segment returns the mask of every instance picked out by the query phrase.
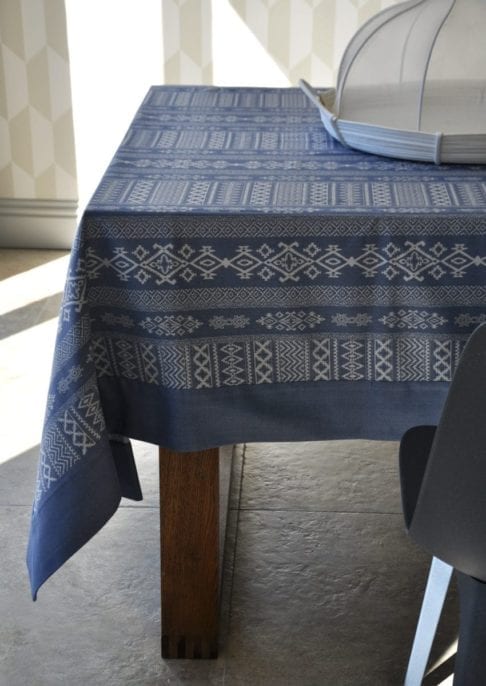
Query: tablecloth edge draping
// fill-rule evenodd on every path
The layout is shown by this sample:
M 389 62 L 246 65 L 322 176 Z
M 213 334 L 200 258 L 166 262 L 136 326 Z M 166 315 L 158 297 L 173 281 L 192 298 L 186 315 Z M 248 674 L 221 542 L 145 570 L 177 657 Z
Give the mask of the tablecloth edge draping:
M 131 380 L 104 376 L 97 381 L 104 406 L 114 411 L 109 420 L 110 428 L 130 437 L 180 452 L 194 452 L 225 445 L 258 442 L 286 442 L 357 439 L 398 441 L 406 429 L 416 423 L 417 412 L 425 422 L 436 423 L 449 386 L 448 382 L 407 382 L 396 384 L 385 382 L 351 381 L 346 383 L 333 381 L 269 384 L 219 388 L 216 397 L 212 389 L 178 390 L 157 387 L 150 384 L 144 384 L 145 401 L 142 408 L 136 400 L 141 383 Z M 275 416 L 276 402 L 280 412 Z
M 71 557 L 82 547 L 104 526 L 117 510 L 123 496 L 133 500 L 142 500 L 142 494 L 130 442 L 118 437 L 108 443 L 102 442 L 96 451 L 78 465 L 60 485 L 55 491 L 55 498 L 49 497 L 44 500 L 37 511 L 33 510 L 30 528 L 26 560 L 29 576 L 32 599 L 36 601 L 39 588 Z M 68 538 L 62 535 L 65 527 L 71 534 Z M 37 553 L 38 549 L 43 551 L 42 556 Z

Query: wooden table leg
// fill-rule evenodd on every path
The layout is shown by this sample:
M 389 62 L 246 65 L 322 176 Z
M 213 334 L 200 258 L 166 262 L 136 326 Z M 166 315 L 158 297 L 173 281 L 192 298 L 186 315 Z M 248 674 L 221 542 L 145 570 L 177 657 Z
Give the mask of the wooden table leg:
M 161 447 L 159 451 L 160 477 L 161 565 L 162 643 L 162 658 L 217 658 L 219 603 L 219 461 L 218 448 L 197 452 L 178 453 Z

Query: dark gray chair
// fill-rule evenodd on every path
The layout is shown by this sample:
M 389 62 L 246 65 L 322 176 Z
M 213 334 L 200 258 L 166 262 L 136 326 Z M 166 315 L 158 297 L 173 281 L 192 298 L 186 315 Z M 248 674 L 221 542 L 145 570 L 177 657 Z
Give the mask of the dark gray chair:
M 407 431 L 401 440 L 399 457 L 403 512 L 407 529 L 412 539 L 434 556 L 432 562 L 404 686 L 418 686 L 422 681 L 453 568 L 457 574 L 460 608 L 459 640 L 455 663 L 454 686 L 486 686 L 486 324 L 482 324 L 473 333 L 466 344 L 450 387 L 438 426 L 416 426 Z

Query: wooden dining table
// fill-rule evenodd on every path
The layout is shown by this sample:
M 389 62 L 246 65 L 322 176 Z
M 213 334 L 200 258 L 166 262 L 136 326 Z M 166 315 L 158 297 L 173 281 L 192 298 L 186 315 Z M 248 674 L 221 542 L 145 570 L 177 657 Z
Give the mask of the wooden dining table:
M 72 251 L 61 310 L 43 433 L 27 560 L 34 599 L 40 586 L 114 515 L 121 498 L 143 498 L 129 439 L 140 439 L 160 446 L 162 637 L 162 657 L 216 657 L 218 644 L 219 554 L 219 448 L 245 442 L 356 439 L 397 440 L 410 425 L 436 422 L 463 345 L 474 328 L 486 319 L 486 174 L 483 166 L 440 166 L 389 159 L 352 151 L 327 136 L 317 111 L 298 89 L 155 86 L 149 90 L 81 220 Z

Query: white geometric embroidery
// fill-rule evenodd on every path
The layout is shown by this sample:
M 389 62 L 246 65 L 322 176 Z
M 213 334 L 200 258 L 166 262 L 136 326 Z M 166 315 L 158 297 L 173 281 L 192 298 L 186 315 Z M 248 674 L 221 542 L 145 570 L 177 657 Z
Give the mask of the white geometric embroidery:
M 423 281 L 425 274 L 433 276 L 437 280 L 447 272 L 440 266 L 440 262 L 439 258 L 436 254 L 437 250 L 433 248 L 428 252 L 425 249 L 425 241 L 420 241 L 416 243 L 405 241 L 406 250 L 402 251 L 395 247 L 394 254 L 390 257 L 388 265 L 384 272 L 388 279 L 392 279 L 402 271 L 404 276 L 405 281 L 415 280 L 419 281 Z
M 238 246 L 235 257 L 231 259 L 229 258 L 224 259 L 221 263 L 225 268 L 233 268 L 241 280 L 249 279 L 252 274 L 252 271 L 257 267 L 261 265 L 261 260 L 253 255 L 249 246 Z M 214 269 L 211 275 L 214 276 Z
M 471 315 L 468 313 L 462 313 L 464 314 L 457 315 L 454 321 L 455 325 L 462 328 L 467 327 L 469 328 L 473 325 L 478 325 L 482 323 L 486 322 L 486 314 Z
M 210 327 L 216 330 L 221 330 L 228 327 L 228 328 L 241 329 L 246 328 L 250 324 L 250 320 L 247 316 L 243 315 L 236 315 L 228 317 L 220 315 L 215 315 L 208 322 Z
M 385 339 L 376 339 L 374 342 L 375 378 L 376 381 L 393 381 L 393 371 L 394 367 L 393 360 L 393 342 L 391 338 Z
M 43 495 L 50 488 L 51 484 L 57 481 L 57 477 L 53 474 L 53 469 L 50 463 L 50 456 L 49 451 L 50 445 L 49 440 L 45 447 L 42 445 L 39 461 L 36 486 L 33 505 L 33 512 L 37 512 Z
M 213 386 L 211 365 L 210 352 L 210 348 L 208 344 L 201 344 L 199 345 L 192 345 L 191 348 L 192 354 L 191 359 L 193 366 L 193 372 L 196 383 L 195 387 L 199 389 L 204 388 L 210 388 Z
M 486 265 L 486 257 L 472 256 L 468 253 L 467 248 L 464 244 L 455 244 L 452 251 L 444 257 L 443 264 L 450 267 L 451 273 L 455 278 L 463 277 L 466 273 L 468 268 L 472 266 L 478 267 Z
M 410 329 L 414 330 L 418 329 L 425 330 L 430 328 L 435 329 L 445 324 L 449 321 L 444 317 L 435 312 L 429 313 L 425 311 L 401 309 L 397 311 L 391 311 L 378 320 L 389 328 L 406 329 Z
M 373 318 L 369 315 L 364 313 L 358 313 L 354 315 L 349 315 L 345 313 L 339 313 L 332 316 L 331 319 L 332 323 L 338 326 L 346 326 L 350 325 L 359 326 L 367 326 L 371 323 Z
M 111 339 L 104 342 L 104 349 L 109 351 L 110 358 L 106 369 L 110 369 L 110 375 L 117 375 L 134 380 L 179 389 L 213 388 L 228 385 L 304 381 L 342 380 L 351 381 L 442 381 L 450 379 L 456 365 L 464 337 L 442 336 L 438 338 L 420 334 L 395 337 L 390 335 L 355 334 L 349 335 L 330 333 L 325 335 L 289 334 L 283 336 L 234 338 L 170 342 L 166 341 Z
M 299 281 L 298 272 L 305 270 L 310 279 L 314 277 L 314 271 L 310 273 L 309 271 L 312 266 L 312 258 L 308 257 L 297 250 L 299 244 L 295 242 L 288 244 L 282 243 L 278 244 L 281 249 L 277 255 L 273 256 L 265 261 L 267 268 L 272 268 L 277 273 L 282 274 L 279 279 L 282 283 L 290 280 L 295 281 Z M 315 276 L 318 273 L 316 269 Z
M 140 373 L 137 355 L 137 349 L 136 344 L 126 339 L 118 339 L 115 341 L 116 355 L 116 361 L 122 377 L 129 379 L 135 380 L 140 378 Z
M 312 351 L 312 370 L 316 381 L 322 380 L 326 381 L 332 379 L 331 370 L 331 345 L 330 338 L 322 338 L 313 340 Z
M 397 338 L 397 381 L 430 381 L 430 376 L 428 366 L 430 343 L 429 338 L 404 338 Z
M 37 488 L 34 505 L 35 510 L 38 506 L 42 496 L 58 478 L 62 477 L 72 466 L 100 441 L 106 427 L 101 407 L 98 390 L 93 376 L 88 382 L 69 398 L 68 404 L 61 408 L 56 415 L 49 419 L 44 428 L 40 458 Z
M 218 255 L 216 246 L 205 245 L 196 250 L 185 244 L 178 249 L 171 243 L 164 245 L 155 243 L 148 249 L 140 245 L 130 252 L 124 247 L 115 247 L 111 258 L 98 256 L 93 249 L 88 248 L 87 274 L 89 279 L 98 279 L 102 270 L 112 270 L 122 282 L 133 278 L 143 284 L 152 280 L 158 285 L 167 284 L 174 285 L 179 282 L 189 283 L 198 277 L 204 281 L 213 280 L 228 271 L 240 280 L 261 277 L 265 282 L 276 277 L 282 283 L 303 281 L 304 277 L 312 281 L 323 274 L 326 278 L 337 279 L 350 271 L 358 271 L 360 276 L 369 279 L 381 274 L 389 281 L 400 279 L 422 283 L 427 276 L 437 281 L 446 275 L 462 279 L 470 269 L 486 267 L 486 255 L 471 254 L 465 244 L 455 244 L 449 248 L 437 241 L 428 247 L 426 241 L 420 240 L 415 242 L 406 240 L 402 244 L 398 241 L 389 242 L 385 247 L 369 242 L 347 255 L 338 244 L 328 244 L 320 247 L 314 242 L 302 245 L 297 241 L 288 242 L 278 241 L 277 252 L 266 243 L 254 248 L 248 245 L 238 245 L 233 254 Z
M 140 349 L 145 381 L 149 383 L 158 384 L 157 352 L 155 346 L 145 341 L 140 343 Z
M 353 381 L 364 379 L 364 343 L 359 341 L 354 338 L 349 338 L 349 339 L 341 343 L 341 356 L 344 361 L 342 364 L 343 373 L 342 378 Z
M 77 451 L 68 442 L 62 431 L 56 425 L 43 435 L 41 457 L 41 461 L 46 474 L 50 477 L 45 487 L 45 491 L 51 486 L 50 481 L 56 480 L 52 476 L 54 471 L 60 478 L 72 465 L 81 458 L 81 454 Z
M 90 348 L 90 353 L 96 368 L 98 376 L 100 377 L 113 375 L 113 373 L 106 341 L 103 337 L 92 337 Z
M 45 491 L 50 487 L 51 483 L 61 476 L 78 460 L 99 442 L 106 428 L 95 378 L 93 375 L 85 384 L 75 392 L 56 414 L 47 420 L 43 434 L 40 461 L 40 472 L 41 490 Z
M 150 333 L 162 336 L 182 336 L 193 333 L 202 325 L 201 321 L 189 315 L 167 315 L 163 316 L 147 317 L 139 323 L 141 327 Z
M 312 311 L 306 312 L 302 311 L 288 311 L 286 312 L 278 311 L 274 313 L 267 313 L 258 319 L 257 323 L 269 330 L 284 331 L 303 331 L 307 329 L 313 329 L 319 324 L 325 321 L 325 318 Z
M 165 346 L 158 348 L 158 362 L 160 366 L 160 382 L 162 386 L 169 388 L 182 389 L 190 387 L 189 378 L 190 357 L 188 347 Z M 153 377 L 155 383 L 157 377 Z
M 229 343 L 220 347 L 220 354 L 221 366 L 224 379 L 223 385 L 230 385 L 230 386 L 242 384 L 246 382 L 246 376 L 244 366 L 244 347 L 235 343 Z
M 352 258 L 346 259 L 344 266 L 358 266 L 362 271 L 363 275 L 367 278 L 373 277 L 377 274 L 379 269 L 385 266 L 389 262 L 386 255 L 381 255 L 376 244 L 366 244 L 362 253 Z M 382 273 L 386 274 L 386 270 L 382 270 Z
M 53 463 L 60 457 L 57 453 L 57 447 L 52 439 L 52 434 L 55 432 L 50 432 L 47 436 L 47 440 L 45 444 L 43 443 L 40 458 L 40 467 L 44 490 L 48 490 L 52 483 L 57 480 L 57 477 L 53 475 L 53 468 L 51 464 L 51 447 L 53 451 L 52 453 Z
M 63 434 L 71 438 L 73 446 L 81 450 L 82 455 L 85 455 L 88 449 L 92 447 L 96 444 L 96 440 L 86 432 L 84 431 L 82 426 L 77 422 L 77 417 L 67 410 L 58 418 L 58 421 L 61 425 Z
M 72 309 L 77 313 L 80 312 L 87 301 L 86 296 L 86 276 L 74 276 L 69 274 L 66 281 L 61 308 L 62 315 L 60 316 L 61 321 L 68 322 L 71 320 Z
M 62 378 L 58 381 L 57 386 L 58 391 L 63 393 L 67 391 L 72 383 L 77 381 L 81 378 L 83 370 L 81 366 L 77 365 L 70 368 L 66 376 Z
M 72 407 L 72 411 L 76 413 L 76 418 L 98 439 L 105 428 L 105 423 L 97 388 L 92 382 L 84 390 L 81 394 L 77 405 Z
M 80 319 L 75 323 L 65 332 L 59 333 L 57 338 L 54 359 L 53 373 L 55 373 L 70 359 L 90 340 L 91 330 L 90 318 L 86 315 L 81 315 Z
M 433 381 L 451 381 L 451 371 L 452 349 L 451 341 L 434 341 L 433 350 L 433 368 L 434 374 Z
M 308 343 L 306 339 L 294 339 L 285 337 L 277 340 L 276 345 L 277 375 L 277 381 L 282 383 L 291 382 L 306 381 L 309 377 L 309 354 Z
M 225 260 L 218 259 L 215 255 L 215 249 L 210 246 L 202 246 L 200 251 L 191 262 L 190 266 L 198 270 L 203 279 L 208 280 L 213 279 L 217 271 L 223 266 L 225 266 Z M 182 252 L 186 246 L 183 246 L 181 253 L 183 256 L 188 253 Z
M 255 375 L 255 383 L 257 384 L 273 382 L 273 355 L 272 342 L 269 340 L 265 340 L 255 339 L 253 343 L 253 351 Z

